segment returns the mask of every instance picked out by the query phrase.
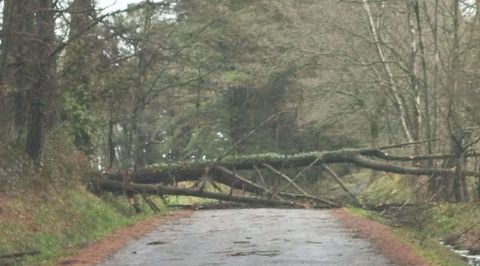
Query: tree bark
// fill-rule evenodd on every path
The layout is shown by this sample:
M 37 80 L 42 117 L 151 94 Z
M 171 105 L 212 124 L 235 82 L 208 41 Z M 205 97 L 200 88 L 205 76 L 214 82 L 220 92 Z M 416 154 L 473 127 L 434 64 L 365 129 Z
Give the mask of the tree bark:
M 297 194 L 282 192 L 276 192 L 259 185 L 223 167 L 219 166 L 215 166 L 210 172 L 210 175 L 213 175 L 214 180 L 230 187 L 257 194 L 272 197 L 276 195 L 293 200 L 310 200 L 322 204 L 332 206 L 340 206 L 335 203 L 328 200 L 312 196 L 305 193 L 301 194 Z
M 413 5 L 414 10 L 417 29 L 418 33 L 418 37 L 422 69 L 423 81 L 424 113 L 425 135 L 427 139 L 432 139 L 432 120 L 430 116 L 430 90 L 429 86 L 430 86 L 428 75 L 427 62 L 427 58 L 425 46 L 424 41 L 424 31 L 422 25 L 421 17 L 420 8 L 418 0 L 414 0 Z M 427 145 L 426 153 L 431 154 L 433 153 L 433 142 L 428 142 Z M 434 165 L 430 159 L 425 166 L 431 167 Z
M 2 38 L 1 47 L 0 81 L 3 89 L 3 96 L 0 90 L 0 95 L 4 97 L 5 105 L 5 109 L 3 115 L 8 115 L 8 120 L 12 120 L 18 135 L 23 137 L 24 127 L 28 117 L 28 100 L 27 93 L 31 86 L 33 68 L 32 39 L 34 35 L 34 19 L 33 10 L 34 2 L 23 0 L 5 0 L 3 10 Z
M 34 67 L 33 80 L 30 90 L 30 107 L 28 119 L 26 146 L 26 152 L 30 158 L 38 163 L 42 157 L 44 140 L 45 136 L 47 112 L 55 93 L 54 83 L 55 69 L 55 60 L 50 56 L 52 51 L 55 37 L 55 12 L 51 0 L 38 0 L 34 6 L 35 18 L 35 27 L 34 42 L 32 48 L 34 52 L 34 57 L 35 63 Z
M 114 121 L 110 118 L 108 125 L 108 157 L 109 159 L 108 164 L 108 168 L 109 170 L 113 168 L 116 158 L 116 153 L 115 149 L 114 136 L 113 137 L 114 131 L 114 125 L 115 125 Z
M 465 201 L 468 196 L 466 191 L 463 188 L 466 181 L 465 175 L 463 170 L 466 168 L 465 154 L 469 139 L 465 127 L 465 123 L 463 120 L 461 106 L 463 106 L 459 85 L 461 63 L 460 38 L 460 31 L 461 15 L 460 4 L 458 0 L 451 0 L 452 18 L 452 46 L 450 63 L 448 71 L 449 72 L 447 85 L 448 83 L 449 86 L 445 88 L 448 96 L 448 104 L 447 121 L 452 152 L 458 157 L 453 162 L 456 168 L 451 189 L 451 194 L 455 199 L 457 201 Z
M 376 26 L 373 17 L 369 4 L 367 0 L 362 0 L 363 7 L 367 15 L 368 22 L 377 54 L 381 62 L 388 80 L 388 88 L 394 100 L 393 103 L 397 109 L 402 128 L 406 138 L 409 142 L 413 142 L 414 140 L 410 129 L 407 122 L 407 115 L 403 101 L 397 90 L 395 82 L 393 73 L 388 63 L 383 49 L 381 44 L 381 40 Z
M 97 184 L 102 190 L 116 192 L 120 192 L 126 190 L 132 193 L 139 193 L 159 195 L 173 195 L 190 196 L 237 202 L 245 203 L 249 204 L 266 206 L 285 207 L 300 207 L 300 204 L 290 201 L 283 201 L 260 198 L 255 197 L 235 196 L 226 194 L 181 188 L 170 186 L 129 183 L 126 184 L 121 182 L 108 180 L 103 180 Z
M 390 156 L 377 149 L 361 149 L 357 150 L 350 150 L 326 152 L 318 152 L 304 153 L 286 156 L 287 155 L 267 154 L 259 154 L 247 156 L 237 156 L 235 160 L 227 158 L 225 161 L 215 161 L 196 163 L 179 162 L 175 164 L 159 166 L 152 166 L 148 168 L 137 170 L 132 180 L 138 183 L 168 183 L 197 180 L 205 172 L 205 168 L 211 169 L 209 172 L 217 181 L 221 173 L 216 172 L 215 167 L 220 166 L 224 168 L 242 170 L 254 170 L 253 165 L 259 165 L 265 163 L 279 169 L 284 168 L 295 168 L 307 166 L 316 161 L 316 165 L 335 163 L 351 163 L 364 168 L 400 174 L 411 175 L 431 175 L 452 176 L 457 171 L 450 169 L 422 168 L 401 166 L 388 163 L 382 160 L 402 161 L 423 160 L 432 158 L 441 159 L 448 157 L 452 157 L 452 155 L 434 155 L 406 157 L 400 157 Z M 463 173 L 474 177 L 478 172 L 464 170 Z M 367 157 L 383 159 L 379 160 L 370 159 Z M 112 177 L 118 176 L 114 174 Z
M 340 178 L 331 168 L 324 164 L 321 165 L 339 185 L 352 199 L 358 207 L 362 207 L 363 205 L 353 193 L 349 191 L 347 187 L 345 185 Z
M 419 88 L 419 83 L 417 74 L 418 70 L 417 63 L 417 36 L 418 38 L 417 28 L 415 25 L 416 18 L 415 11 L 415 0 L 407 0 L 407 13 L 410 36 L 411 37 L 410 44 L 409 64 L 408 68 L 410 77 L 410 86 L 413 103 L 413 116 L 412 135 L 415 140 L 420 139 L 422 122 L 421 109 L 422 104 L 421 100 L 421 96 Z M 414 146 L 416 149 L 415 153 L 419 154 L 418 150 L 419 146 Z
M 276 169 L 322 166 L 331 163 L 350 163 L 365 168 L 400 174 L 454 177 L 461 169 L 463 176 L 479 176 L 480 172 L 469 171 L 464 168 L 448 169 L 422 168 L 402 166 L 384 162 L 389 159 L 403 161 L 422 160 L 434 158 L 451 158 L 453 155 L 436 155 L 405 157 L 391 156 L 377 149 L 359 149 L 327 152 L 315 152 L 296 154 L 287 156 L 274 154 L 260 154 L 225 158 L 221 161 L 199 162 L 180 162 L 172 165 L 154 166 L 134 172 L 129 181 L 125 182 L 122 178 L 125 174 L 117 174 L 101 173 L 102 178 L 93 178 L 103 184 L 109 184 L 106 188 L 129 184 L 130 181 L 136 184 L 135 189 L 141 190 L 145 189 L 148 193 L 161 192 L 167 194 L 190 195 L 220 199 L 228 199 L 222 196 L 203 194 L 203 189 L 196 191 L 175 190 L 165 184 L 174 184 L 181 181 L 197 181 L 206 176 L 211 180 L 233 188 L 265 197 L 279 196 L 280 201 L 284 199 L 295 200 L 304 200 L 311 201 L 324 206 L 339 206 L 336 203 L 310 195 L 298 186 L 294 186 L 303 194 L 295 194 L 283 192 L 277 192 L 241 176 L 237 171 L 258 171 L 257 164 L 282 176 L 281 181 L 287 180 L 288 185 L 295 185 L 293 180 L 285 176 Z M 354 200 L 355 204 L 362 205 L 354 195 L 348 191 L 333 171 L 329 170 L 333 177 Z M 236 169 L 236 171 L 232 171 L 227 168 Z M 117 183 L 121 185 L 109 185 Z M 470 154 L 476 157 L 477 154 Z

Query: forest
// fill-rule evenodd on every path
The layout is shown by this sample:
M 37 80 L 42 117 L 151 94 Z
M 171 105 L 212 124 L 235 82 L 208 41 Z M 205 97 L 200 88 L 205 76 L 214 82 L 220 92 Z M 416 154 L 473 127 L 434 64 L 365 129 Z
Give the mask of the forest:
M 312 206 L 323 207 L 354 206 L 372 210 L 415 204 L 457 204 L 475 207 L 480 199 L 479 141 L 480 135 L 480 15 L 477 11 L 480 0 L 326 0 L 278 1 L 256 0 L 146 0 L 130 4 L 126 9 L 109 11 L 94 0 L 2 0 L 1 5 L 0 56 L 0 201 L 28 194 L 59 195 L 73 187 L 83 187 L 95 195 L 106 193 L 126 198 L 136 212 L 141 212 L 137 202 L 144 201 L 151 210 L 159 210 L 152 196 L 183 195 L 272 206 Z M 373 199 L 362 193 L 370 187 L 390 183 L 396 179 L 394 189 L 410 191 L 408 197 L 398 202 L 387 197 Z M 327 192 L 337 185 L 340 192 Z M 0 256 L 4 244 L 0 238 Z

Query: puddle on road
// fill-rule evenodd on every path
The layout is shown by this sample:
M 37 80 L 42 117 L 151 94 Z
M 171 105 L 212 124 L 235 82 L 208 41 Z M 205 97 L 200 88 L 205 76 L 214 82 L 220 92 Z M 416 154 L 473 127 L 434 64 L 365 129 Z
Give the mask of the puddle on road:
M 280 252 L 277 250 L 268 250 L 266 251 L 253 251 L 237 252 L 228 254 L 227 256 L 233 256 L 231 257 L 242 256 L 252 256 L 250 255 L 263 256 L 272 257 L 280 255 Z
M 168 243 L 169 242 L 161 241 L 153 241 L 146 244 L 149 245 L 163 245 Z
M 281 241 L 286 242 L 291 242 L 291 240 L 287 239 L 274 238 L 274 239 L 269 240 L 272 242 L 283 242 Z
M 233 241 L 234 244 L 249 244 L 252 242 L 248 241 Z
M 224 232 L 226 230 L 212 229 L 210 230 L 208 230 L 207 233 Z

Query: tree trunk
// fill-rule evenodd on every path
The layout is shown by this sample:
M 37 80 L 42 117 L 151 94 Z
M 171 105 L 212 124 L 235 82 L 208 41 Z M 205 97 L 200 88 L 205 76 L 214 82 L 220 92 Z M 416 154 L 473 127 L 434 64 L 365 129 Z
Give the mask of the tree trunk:
M 217 166 L 221 166 L 225 168 L 240 170 L 253 170 L 255 165 L 268 164 L 278 169 L 295 168 L 309 166 L 313 161 L 317 165 L 324 163 L 351 163 L 364 168 L 400 174 L 413 175 L 430 175 L 451 176 L 455 174 L 455 170 L 428 168 L 405 167 L 384 162 L 383 160 L 400 161 L 426 160 L 432 158 L 451 158 L 453 155 L 442 155 L 407 157 L 402 157 L 390 156 L 376 149 L 362 149 L 358 150 L 352 150 L 325 152 L 315 152 L 296 154 L 290 156 L 271 154 L 260 154 L 245 156 L 238 156 L 234 158 L 228 158 L 223 161 L 214 161 L 198 163 L 194 163 L 180 162 L 176 164 L 171 164 L 167 166 L 155 166 L 144 169 L 138 169 L 132 179 L 133 182 L 140 183 L 164 183 L 166 184 L 174 182 L 198 180 L 205 172 L 205 168 L 213 169 Z M 466 170 L 462 172 L 466 175 L 475 176 L 476 172 Z M 210 170 L 210 175 L 216 172 Z M 370 159 L 367 157 L 376 158 L 377 160 Z
M 408 125 L 407 112 L 404 102 L 401 97 L 397 89 L 395 82 L 394 76 L 390 66 L 387 61 L 378 31 L 373 18 L 373 17 L 368 0 L 362 0 L 363 7 L 366 12 L 369 26 L 370 30 L 377 53 L 378 56 L 381 62 L 388 81 L 388 89 L 393 99 L 393 103 L 397 110 L 399 118 L 403 131 L 408 142 L 413 142 L 414 138 Z
M 29 108 L 28 103 L 27 93 L 31 86 L 33 67 L 33 56 L 32 51 L 34 31 L 34 19 L 33 10 L 34 2 L 25 0 L 5 0 L 4 4 L 3 15 L 1 51 L 0 81 L 4 90 L 3 95 L 6 97 L 5 102 L 5 115 L 12 114 L 14 115 L 7 120 L 13 119 L 16 131 L 19 136 L 23 136 L 24 129 L 28 116 L 28 112 Z
M 112 169 L 114 165 L 116 157 L 115 150 L 115 144 L 113 138 L 114 127 L 115 123 L 110 119 L 108 126 L 108 154 L 109 158 L 108 165 L 108 169 Z
M 53 47 L 55 36 L 55 12 L 51 0 L 37 0 L 33 10 L 35 13 L 35 31 L 33 44 L 31 48 L 33 50 L 35 63 L 34 67 L 33 78 L 30 90 L 30 107 L 28 119 L 26 146 L 26 151 L 30 158 L 39 163 L 42 157 L 46 126 L 46 122 L 51 122 L 46 120 L 48 111 L 53 112 L 49 108 L 55 95 L 54 81 L 55 73 L 55 61 L 51 54 Z
M 420 109 L 422 105 L 421 97 L 419 87 L 419 83 L 417 74 L 418 70 L 417 63 L 417 39 L 418 37 L 417 28 L 415 25 L 415 0 L 407 0 L 407 14 L 410 36 L 410 45 L 409 64 L 408 66 L 409 70 L 410 88 L 412 97 L 413 109 L 413 120 L 411 129 L 412 133 L 412 137 L 416 140 L 420 139 L 421 134 L 422 118 Z M 416 155 L 420 153 L 419 146 L 414 146 Z
M 283 207 L 301 207 L 301 205 L 291 201 L 283 201 L 260 198 L 256 197 L 242 196 L 235 196 L 226 194 L 181 188 L 169 186 L 157 185 L 135 184 L 131 183 L 125 184 L 121 182 L 105 180 L 98 183 L 100 188 L 107 191 L 120 192 L 126 190 L 132 193 L 141 193 L 159 195 L 177 195 L 198 197 L 229 201 L 238 202 L 256 205 Z M 327 205 L 322 207 L 328 207 Z
M 430 130 L 429 130 L 431 138 L 436 138 L 437 134 L 438 120 L 438 99 L 437 92 L 439 91 L 440 77 L 439 72 L 440 66 L 439 43 L 438 29 L 439 5 L 439 0 L 435 0 L 434 4 L 434 8 L 433 21 L 431 24 L 431 29 L 432 33 L 434 50 L 433 71 L 433 79 L 431 92 L 432 98 L 432 118 L 427 118 L 430 122 Z M 430 195 L 435 197 L 442 177 L 436 177 L 432 178 L 428 185 L 428 192 Z M 424 9 L 427 10 L 427 6 L 424 1 Z M 434 165 L 430 162 L 427 166 L 431 167 Z M 432 144 L 429 145 L 429 150 L 432 149 Z M 429 97 L 425 99 L 431 99 Z
M 432 133 L 430 111 L 430 93 L 428 73 L 427 64 L 427 58 L 423 35 L 424 33 L 421 19 L 420 6 L 418 0 L 414 0 L 413 6 L 414 10 L 416 23 L 418 34 L 418 39 L 420 51 L 421 64 L 422 66 L 423 84 L 424 110 L 423 114 L 425 127 L 425 139 L 432 139 Z M 426 154 L 433 154 L 433 142 L 427 142 L 426 145 Z M 433 165 L 430 159 L 425 166 L 431 168 Z
M 464 154 L 466 152 L 464 146 L 468 140 L 468 135 L 464 128 L 464 126 L 460 112 L 461 112 L 460 107 L 463 103 L 461 101 L 459 89 L 459 84 L 460 52 L 460 8 L 458 0 L 452 0 L 453 21 L 452 36 L 453 41 L 452 46 L 452 55 L 449 72 L 450 75 L 447 83 L 451 85 L 446 89 L 449 97 L 448 102 L 447 125 L 448 123 L 452 152 L 458 156 L 455 159 L 455 173 L 452 186 L 452 195 L 456 201 L 465 201 L 467 196 L 463 188 L 466 179 L 463 171 L 466 166 L 466 162 Z

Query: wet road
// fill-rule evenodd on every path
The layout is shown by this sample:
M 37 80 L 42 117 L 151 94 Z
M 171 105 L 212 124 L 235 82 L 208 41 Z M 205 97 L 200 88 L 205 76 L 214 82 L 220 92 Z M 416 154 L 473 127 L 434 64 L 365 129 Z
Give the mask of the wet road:
M 101 266 L 141 265 L 146 266 L 171 265 L 177 266 L 208 265 L 325 265 L 362 265 L 375 266 L 392 264 L 367 241 L 359 238 L 345 228 L 326 210 L 266 209 L 236 209 L 228 210 L 197 211 L 190 218 L 183 218 L 162 226 L 142 239 L 132 242 L 118 252 Z

